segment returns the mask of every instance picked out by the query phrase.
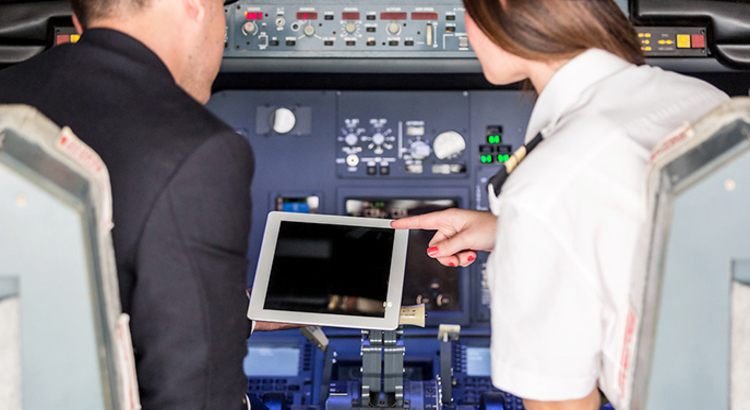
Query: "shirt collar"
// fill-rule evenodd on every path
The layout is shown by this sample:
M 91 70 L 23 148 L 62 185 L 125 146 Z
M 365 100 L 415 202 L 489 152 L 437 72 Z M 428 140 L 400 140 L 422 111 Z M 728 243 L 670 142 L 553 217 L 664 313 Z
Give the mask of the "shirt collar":
M 632 64 L 609 52 L 597 49 L 589 49 L 570 60 L 555 73 L 539 96 L 532 113 L 525 138 L 526 144 L 540 132 L 546 137 L 550 136 L 551 131 L 558 122 L 580 99 L 581 94 L 593 85 L 628 67 Z
M 166 75 L 171 81 L 175 81 L 168 68 L 156 54 L 144 44 L 132 37 L 124 33 L 115 30 L 103 28 L 93 28 L 84 30 L 79 43 L 108 50 L 121 55 L 135 62 L 152 68 L 154 71 Z

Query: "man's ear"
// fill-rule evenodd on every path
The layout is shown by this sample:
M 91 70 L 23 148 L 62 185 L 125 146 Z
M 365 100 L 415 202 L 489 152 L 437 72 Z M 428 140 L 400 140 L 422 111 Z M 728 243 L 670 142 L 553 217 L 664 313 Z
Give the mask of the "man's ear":
M 206 7 L 204 3 L 206 1 L 211 1 L 209 0 L 184 0 L 188 17 L 194 21 L 198 22 L 202 22 L 206 15 Z
M 81 24 L 76 14 L 74 13 L 72 16 L 72 21 L 78 35 L 80 35 L 83 33 L 83 29 Z

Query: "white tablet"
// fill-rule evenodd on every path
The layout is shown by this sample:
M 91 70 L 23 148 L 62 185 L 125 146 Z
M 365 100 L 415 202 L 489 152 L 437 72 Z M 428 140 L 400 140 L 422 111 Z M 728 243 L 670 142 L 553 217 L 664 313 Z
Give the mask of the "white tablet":
M 398 327 L 403 287 L 408 235 L 408 230 L 394 230 L 390 225 L 390 220 L 311 214 L 272 212 L 268 215 L 247 316 L 254 320 L 354 328 L 392 330 Z

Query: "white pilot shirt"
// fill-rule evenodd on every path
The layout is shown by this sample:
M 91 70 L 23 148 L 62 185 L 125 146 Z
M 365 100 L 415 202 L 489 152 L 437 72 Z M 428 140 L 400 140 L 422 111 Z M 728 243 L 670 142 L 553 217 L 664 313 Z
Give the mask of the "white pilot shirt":
M 544 138 L 509 177 L 497 198 L 490 198 L 491 207 L 498 218 L 495 247 L 488 260 L 488 277 L 491 295 L 492 355 L 492 379 L 495 386 L 523 398 L 546 401 L 567 400 L 584 397 L 597 386 L 615 403 L 617 392 L 615 385 L 617 330 L 623 323 L 637 238 L 646 218 L 646 170 L 651 151 L 658 142 L 687 121 L 694 122 L 729 97 L 703 81 L 647 66 L 635 66 L 608 52 L 593 49 L 580 54 L 558 70 L 539 96 L 526 133 L 526 143 L 541 131 Z

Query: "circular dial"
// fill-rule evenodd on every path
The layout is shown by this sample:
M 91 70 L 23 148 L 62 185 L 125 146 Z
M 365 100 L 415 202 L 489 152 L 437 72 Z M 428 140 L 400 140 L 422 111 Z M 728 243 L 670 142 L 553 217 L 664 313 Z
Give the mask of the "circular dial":
M 347 22 L 345 25 L 345 31 L 350 34 L 352 34 L 356 32 L 357 28 L 356 24 L 352 22 Z
M 313 36 L 315 33 L 315 28 L 311 25 L 306 25 L 304 29 L 304 34 L 309 37 L 309 36 Z
M 354 167 L 358 165 L 359 163 L 359 158 L 357 155 L 351 154 L 346 157 L 346 162 L 350 167 Z
M 275 110 L 271 117 L 271 121 L 274 131 L 279 134 L 284 134 L 288 133 L 293 129 L 296 124 L 296 118 L 293 112 L 287 108 L 282 107 Z
M 423 141 L 419 140 L 411 143 L 410 148 L 410 152 L 413 158 L 419 160 L 423 159 L 429 156 L 431 152 L 430 145 Z
M 352 146 L 356 145 L 358 141 L 358 138 L 356 134 L 350 133 L 345 137 L 345 141 L 347 145 Z
M 257 30 L 257 25 L 253 22 L 247 22 L 242 26 L 242 30 L 243 34 L 247 36 L 256 34 Z
M 391 22 L 387 27 L 387 31 L 392 35 L 396 35 L 400 33 L 401 27 L 397 22 Z
M 385 142 L 385 138 L 383 134 L 379 133 L 375 133 L 372 137 L 372 142 L 377 145 L 381 145 Z
M 458 133 L 454 131 L 448 131 L 440 134 L 436 137 L 433 143 L 433 149 L 436 157 L 441 160 L 459 154 L 465 150 L 466 146 L 465 139 Z

